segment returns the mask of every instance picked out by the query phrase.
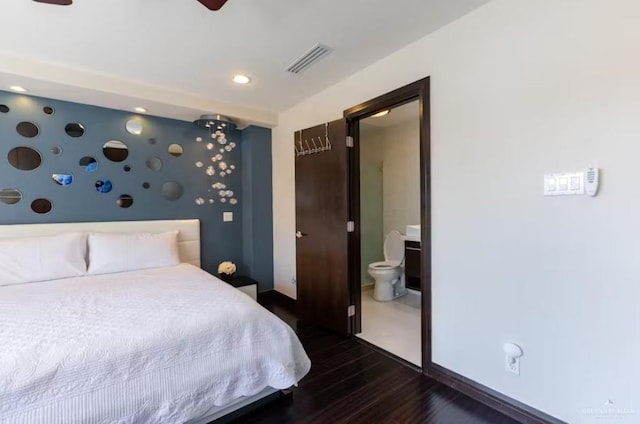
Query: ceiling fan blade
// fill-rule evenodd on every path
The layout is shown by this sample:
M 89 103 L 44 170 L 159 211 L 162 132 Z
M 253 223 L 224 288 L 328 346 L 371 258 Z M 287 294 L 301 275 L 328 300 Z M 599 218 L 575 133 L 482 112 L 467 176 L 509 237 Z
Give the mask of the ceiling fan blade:
M 198 1 L 210 10 L 216 11 L 223 7 L 227 0 L 198 0 Z
M 42 3 L 57 5 L 61 5 L 65 6 L 70 5 L 74 2 L 71 0 L 32 0 L 34 1 Z

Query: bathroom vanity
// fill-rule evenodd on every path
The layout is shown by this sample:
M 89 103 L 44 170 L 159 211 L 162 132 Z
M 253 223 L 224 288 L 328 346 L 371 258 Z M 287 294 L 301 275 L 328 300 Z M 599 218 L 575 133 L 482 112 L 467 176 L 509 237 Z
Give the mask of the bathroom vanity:
M 420 291 L 421 290 L 420 271 L 421 242 L 408 239 L 405 242 L 405 270 L 406 284 L 407 288 Z
M 420 238 L 421 234 L 420 225 L 407 225 L 405 240 L 405 275 L 407 288 L 420 291 L 421 290 L 420 271 L 421 245 Z

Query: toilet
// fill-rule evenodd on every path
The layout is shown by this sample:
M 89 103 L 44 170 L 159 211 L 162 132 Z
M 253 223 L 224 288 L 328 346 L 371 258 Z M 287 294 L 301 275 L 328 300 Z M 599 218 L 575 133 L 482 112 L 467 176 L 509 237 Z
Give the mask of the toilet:
M 375 279 L 373 298 L 378 301 L 388 301 L 407 294 L 407 290 L 405 286 L 404 261 L 404 238 L 400 232 L 393 230 L 385 237 L 384 248 L 384 253 L 385 261 L 375 262 L 368 265 L 368 274 Z

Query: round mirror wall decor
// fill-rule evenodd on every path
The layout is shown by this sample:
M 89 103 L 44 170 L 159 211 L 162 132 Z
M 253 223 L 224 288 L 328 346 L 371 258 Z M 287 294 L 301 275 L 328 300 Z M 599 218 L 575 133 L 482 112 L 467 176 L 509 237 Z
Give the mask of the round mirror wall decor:
M 151 186 L 149 182 L 144 182 L 142 185 L 143 189 L 149 189 Z
M 0 202 L 7 205 L 13 205 L 19 203 L 22 199 L 22 194 L 19 190 L 15 189 L 2 189 L 0 192 Z
M 157 157 L 149 157 L 146 161 L 146 166 L 150 169 L 154 171 L 159 171 L 162 167 L 162 160 Z
M 84 167 L 85 172 L 93 172 L 97 170 L 98 168 L 98 162 L 94 157 L 88 156 L 84 156 L 86 157 L 82 157 L 79 161 L 79 167 L 80 165 L 83 169 Z
M 61 146 L 57 145 L 56 145 L 52 147 L 51 148 L 50 150 L 53 155 L 61 155 L 63 150 Z
M 100 193 L 101 193 L 105 194 L 111 192 L 113 185 L 111 181 L 107 179 L 101 179 L 96 181 L 95 186 L 96 190 Z
M 31 207 L 32 211 L 38 214 L 46 214 L 50 212 L 52 210 L 53 206 L 50 200 L 42 198 L 34 200 L 31 204 Z
M 68 123 L 65 127 L 65 131 L 69 136 L 74 138 L 78 138 L 83 136 L 85 132 L 85 129 L 83 125 L 79 123 Z
M 183 187 L 177 182 L 171 181 L 163 184 L 161 191 L 163 197 L 169 201 L 173 201 L 177 200 L 182 196 L 183 192 Z
M 10 109 L 7 105 L 1 104 L 0 107 L 0 113 L 7 113 L 11 110 Z
M 126 144 L 121 141 L 112 140 L 107 142 L 103 146 L 103 153 L 106 158 L 114 162 L 121 162 L 127 159 L 128 155 L 128 148 Z
M 72 173 L 66 171 L 62 171 L 62 172 L 52 174 L 52 178 L 53 182 L 60 186 L 68 186 L 72 184 L 74 179 L 73 174 L 70 174 Z
M 143 131 L 143 127 L 141 122 L 132 119 L 132 120 L 127 121 L 125 125 L 126 130 L 131 134 L 136 135 L 141 135 Z
M 124 167 L 123 165 L 123 170 L 126 172 L 130 172 L 132 168 L 130 165 L 125 165 Z
M 10 150 L 8 154 L 8 161 L 16 169 L 27 171 L 33 170 L 39 167 L 42 161 L 42 157 L 38 151 L 30 147 L 20 146 Z
M 39 133 L 39 129 L 37 125 L 31 122 L 24 121 L 17 124 L 16 130 L 20 135 L 27 138 L 31 138 L 36 137 Z
M 122 208 L 128 208 L 132 206 L 133 204 L 133 198 L 132 196 L 127 194 L 122 194 L 124 195 L 120 195 L 116 202 L 117 205 Z
M 47 115 L 53 115 L 55 111 L 54 111 L 53 107 L 47 106 L 46 105 L 43 109 L 43 112 Z
M 169 146 L 168 151 L 169 154 L 174 157 L 180 157 L 184 152 L 184 150 L 182 146 L 174 143 Z

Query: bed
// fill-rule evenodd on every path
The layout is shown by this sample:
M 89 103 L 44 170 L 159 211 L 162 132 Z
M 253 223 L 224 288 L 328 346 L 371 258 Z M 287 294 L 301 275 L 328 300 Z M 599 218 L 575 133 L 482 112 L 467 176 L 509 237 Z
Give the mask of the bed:
M 7 423 L 206 423 L 275 392 L 295 385 L 310 370 L 310 362 L 293 330 L 245 294 L 199 269 L 199 225 L 198 220 L 114 223 L 94 223 L 0 226 L 0 240 L 29 235 L 45 236 L 73 232 L 128 233 L 133 230 L 153 233 L 177 229 L 180 263 L 169 266 L 0 286 L 0 422 Z

